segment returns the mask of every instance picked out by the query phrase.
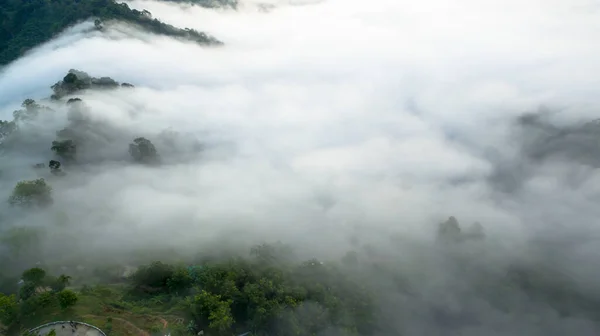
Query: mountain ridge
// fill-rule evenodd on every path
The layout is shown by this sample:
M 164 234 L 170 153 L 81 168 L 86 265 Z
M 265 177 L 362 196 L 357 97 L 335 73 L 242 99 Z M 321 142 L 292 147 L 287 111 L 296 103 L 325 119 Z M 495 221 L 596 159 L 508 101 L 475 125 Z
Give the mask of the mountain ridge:
M 51 40 L 66 29 L 76 24 L 87 20 L 94 19 L 96 29 L 103 29 L 103 22 L 115 20 L 135 25 L 150 33 L 186 39 L 204 46 L 216 46 L 224 44 L 217 39 L 205 33 L 188 28 L 179 28 L 155 19 L 149 11 L 132 9 L 125 3 L 118 3 L 113 0 L 83 0 L 79 1 L 57 0 L 52 1 L 32 0 L 26 2 L 18 0 L 5 0 L 0 5 L 0 67 L 5 66 L 16 60 L 32 49 Z

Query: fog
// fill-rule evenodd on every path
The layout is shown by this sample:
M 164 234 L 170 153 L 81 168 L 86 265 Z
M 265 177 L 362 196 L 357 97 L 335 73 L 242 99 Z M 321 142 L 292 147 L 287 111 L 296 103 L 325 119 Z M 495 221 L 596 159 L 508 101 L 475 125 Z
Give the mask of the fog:
M 598 323 L 581 316 L 564 318 L 547 305 L 533 303 L 515 291 L 514 310 L 505 313 L 489 306 L 468 286 L 468 275 L 434 252 L 437 224 L 454 215 L 465 227 L 476 221 L 483 224 L 489 240 L 455 250 L 476 260 L 492 273 L 516 260 L 551 259 L 552 266 L 590 296 L 600 293 L 597 280 L 600 252 L 597 247 L 600 187 L 597 159 L 597 131 L 582 139 L 548 143 L 547 133 L 576 132 L 580 125 L 598 117 L 597 87 L 600 83 L 600 4 L 591 0 L 496 0 L 420 1 L 384 0 L 262 1 L 273 6 L 243 0 L 237 11 L 172 5 L 150 1 L 131 1 L 130 7 L 149 10 L 153 16 L 171 24 L 207 32 L 225 43 L 223 47 L 209 48 L 141 32 L 120 23 L 110 24 L 106 32 L 93 31 L 89 22 L 77 26 L 0 70 L 0 119 L 9 119 L 25 98 L 31 98 L 56 110 L 18 130 L 20 147 L 6 147 L 0 162 L 0 198 L 7 199 L 18 180 L 44 177 L 53 187 L 54 205 L 47 210 L 26 213 L 2 204 L 2 227 L 39 226 L 48 230 L 42 250 L 66 263 L 106 257 L 132 259 L 135 251 L 172 249 L 173 253 L 194 253 L 207 249 L 246 247 L 257 242 L 282 240 L 309 257 L 335 258 L 354 248 L 351 237 L 380 248 L 380 257 L 416 274 L 422 295 L 418 301 L 392 290 L 384 275 L 372 280 L 391 294 L 384 300 L 386 335 L 593 335 L 598 333 Z M 67 175 L 59 178 L 31 166 L 52 159 L 51 143 L 69 122 L 65 102 L 44 101 L 52 92 L 49 86 L 62 79 L 70 68 L 136 85 L 135 89 L 77 93 L 87 107 L 86 118 L 96 129 L 84 135 L 98 140 L 81 152 L 81 166 L 64 169 Z M 138 135 L 152 140 L 163 160 L 160 166 L 132 164 L 126 146 Z M 519 121 L 526 112 L 541 115 L 538 125 Z M 453 323 L 433 313 L 432 305 L 451 312 Z

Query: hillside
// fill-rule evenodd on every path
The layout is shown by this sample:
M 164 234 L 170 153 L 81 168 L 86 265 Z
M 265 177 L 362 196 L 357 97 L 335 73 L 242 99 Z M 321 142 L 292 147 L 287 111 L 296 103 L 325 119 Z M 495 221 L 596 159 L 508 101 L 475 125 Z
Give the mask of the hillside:
M 359 277 L 352 280 L 342 276 L 342 264 L 325 265 L 316 259 L 302 260 L 294 257 L 284 245 L 260 245 L 252 248 L 250 256 L 237 254 L 216 258 L 189 259 L 170 264 L 156 261 L 142 266 L 129 276 L 124 276 L 131 267 L 120 261 L 102 261 L 98 264 L 74 265 L 82 260 L 64 261 L 71 255 L 70 250 L 60 248 L 50 257 L 38 250 L 48 230 L 68 237 L 75 228 L 64 222 L 56 226 L 50 222 L 43 228 L 17 228 L 4 231 L 0 243 L 0 267 L 5 271 L 0 277 L 0 306 L 0 319 L 10 335 L 54 320 L 77 320 L 98 326 L 112 335 L 145 336 L 168 331 L 175 335 L 194 335 L 201 331 L 208 335 L 231 335 L 252 331 L 254 335 L 283 335 L 292 332 L 297 335 L 309 335 L 332 328 L 339 329 L 343 335 L 367 334 L 373 326 L 375 309 L 368 289 L 360 284 Z M 118 130 L 89 118 L 89 108 L 83 100 L 73 95 L 93 91 L 108 93 L 120 90 L 136 90 L 133 85 L 119 82 L 107 77 L 93 77 L 82 71 L 72 70 L 52 87 L 54 93 L 52 99 L 38 102 L 30 98 L 23 102 L 22 109 L 14 112 L 14 120 L 0 123 L 0 146 L 5 156 L 22 150 L 22 135 L 39 120 L 64 112 L 65 106 L 69 121 L 66 128 L 56 130 L 56 139 L 46 146 L 47 161 L 34 165 L 40 179 L 19 182 L 7 203 L 15 210 L 33 214 L 53 211 L 55 195 L 60 197 L 61 190 L 50 184 L 65 182 L 85 169 L 90 159 L 99 164 L 111 158 L 99 158 L 93 148 L 111 143 L 120 145 L 130 156 L 130 164 L 158 168 L 175 162 L 175 152 L 156 151 L 163 148 L 160 140 L 135 137 L 124 143 L 111 133 Z M 22 265 L 39 265 L 19 274 Z M 169 140 L 179 140 L 176 135 Z
M 599 226 L 595 224 L 600 213 L 600 105 L 593 89 L 600 72 L 594 24 L 600 24 L 600 12 L 570 13 L 570 5 L 557 1 L 540 4 L 513 0 L 491 7 L 471 0 L 410 2 L 384 0 L 369 4 L 361 0 L 239 0 L 163 0 L 0 0 L 0 54 L 7 59 L 0 66 L 0 336 L 100 336 L 94 325 L 113 336 L 600 336 Z M 44 335 L 26 333 L 41 324 Z M 82 321 L 80 329 L 67 321 Z
M 181 153 L 204 155 L 197 142 L 183 147 L 186 142 L 175 132 L 146 137 L 124 133 L 116 126 L 94 119 L 85 100 L 86 93 L 131 94 L 137 87 L 105 77 L 94 77 L 82 71 L 71 70 L 52 86 L 53 96 L 47 100 L 26 99 L 11 121 L 0 121 L 0 148 L 4 157 L 15 156 L 27 149 L 32 139 L 31 131 L 40 121 L 66 114 L 68 123 L 63 129 L 51 130 L 55 139 L 41 144 L 38 152 L 47 160 L 30 167 L 39 178 L 17 182 L 8 199 L 9 211 L 29 216 L 44 215 L 44 227 L 14 227 L 9 217 L 4 217 L 0 242 L 0 321 L 11 336 L 44 323 L 59 320 L 76 320 L 99 326 L 110 336 L 193 335 L 231 336 L 250 332 L 260 336 L 283 335 L 390 335 L 396 330 L 398 321 L 412 318 L 408 311 L 389 314 L 385 307 L 399 307 L 393 292 L 428 312 L 436 322 L 463 326 L 469 324 L 462 312 L 453 312 L 428 300 L 429 292 L 418 290 L 424 280 L 422 266 L 438 270 L 437 276 L 457 276 L 472 290 L 466 297 L 476 297 L 502 312 L 521 308 L 511 295 L 529 297 L 531 308 L 540 305 L 551 307 L 565 317 L 598 319 L 599 298 L 585 295 L 573 281 L 549 265 L 535 260 L 549 255 L 544 244 L 527 253 L 531 259 L 514 258 L 501 265 L 490 263 L 498 248 L 487 238 L 482 225 L 476 223 L 463 230 L 454 216 L 440 224 L 436 245 L 425 248 L 393 235 L 376 245 L 361 242 L 361 234 L 352 238 L 353 247 L 341 257 L 324 261 L 296 256 L 293 248 L 280 243 L 256 245 L 249 250 L 223 250 L 217 240 L 214 246 L 199 246 L 195 257 L 179 257 L 172 251 L 163 252 L 155 246 L 146 246 L 147 250 L 111 258 L 100 255 L 96 261 L 73 253 L 62 244 L 75 238 L 82 224 L 60 215 L 55 199 L 60 199 L 66 183 L 76 183 L 81 173 L 96 174 L 89 167 L 118 163 L 145 170 L 157 177 L 163 168 L 180 163 Z M 420 262 L 417 269 L 396 262 L 408 251 Z M 114 154 L 97 155 L 99 148 L 115 148 Z M 454 288 L 443 294 L 460 295 L 460 288 Z
M 96 270 L 104 284 L 86 285 L 94 277 L 63 275 L 56 277 L 46 273 L 42 268 L 27 269 L 21 277 L 24 281 L 17 293 L 0 294 L 0 321 L 6 325 L 8 335 L 18 335 L 19 331 L 29 329 L 45 323 L 61 320 L 77 320 L 98 326 L 109 335 L 128 336 L 145 336 L 153 334 L 194 335 L 202 331 L 206 335 L 232 335 L 252 331 L 254 335 L 283 335 L 295 330 L 296 335 L 308 335 L 331 327 L 345 330 L 344 335 L 368 334 L 373 322 L 372 298 L 362 286 L 339 278 L 339 269 L 334 266 L 324 266 L 317 262 L 281 264 L 266 249 L 250 258 L 215 261 L 193 266 L 173 265 L 157 262 L 141 267 L 128 280 L 113 272 Z
M 5 65 L 15 60 L 31 49 L 51 39 L 65 29 L 79 22 L 90 19 L 98 19 L 102 21 L 117 20 L 136 25 L 149 32 L 164 35 L 191 40 L 203 45 L 217 45 L 221 44 L 217 39 L 192 29 L 181 29 L 152 18 L 150 12 L 131 9 L 124 3 L 119 4 L 112 0 L 83 0 L 79 1 L 63 0 L 55 0 L 51 1 L 39 0 L 24 1 L 18 0 L 9 0 L 0 2 L 0 66 Z M 98 29 L 102 26 L 97 24 Z

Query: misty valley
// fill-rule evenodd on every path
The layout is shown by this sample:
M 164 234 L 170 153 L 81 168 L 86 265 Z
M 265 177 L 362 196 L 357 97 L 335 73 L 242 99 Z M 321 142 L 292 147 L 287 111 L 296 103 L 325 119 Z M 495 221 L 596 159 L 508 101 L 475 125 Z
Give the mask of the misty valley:
M 379 0 L 367 5 L 359 0 L 52 0 L 0 0 L 0 335 L 15 336 L 496 336 L 600 335 L 600 206 L 600 103 L 598 99 L 600 8 L 593 0 L 530 2 L 493 0 L 484 5 L 467 0 L 414 2 Z

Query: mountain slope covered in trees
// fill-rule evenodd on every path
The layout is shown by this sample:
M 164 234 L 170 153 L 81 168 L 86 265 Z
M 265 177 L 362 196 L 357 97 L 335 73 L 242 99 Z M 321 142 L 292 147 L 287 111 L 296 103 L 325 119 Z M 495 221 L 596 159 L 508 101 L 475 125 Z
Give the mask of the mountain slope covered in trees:
M 533 115 L 510 125 L 520 111 L 549 98 L 550 103 L 584 103 L 597 70 L 592 39 L 581 28 L 592 21 L 585 17 L 554 26 L 568 14 L 555 6 L 528 6 L 527 2 L 479 11 L 470 0 L 447 6 L 440 0 L 408 3 L 390 0 L 369 4 L 363 1 L 243 0 L 237 12 L 233 1 L 217 0 L 0 0 L 1 55 L 16 61 L 0 71 L 0 335 L 23 336 L 23 331 L 49 321 L 76 320 L 99 326 L 109 336 L 377 336 L 600 335 L 600 284 L 597 218 L 600 195 L 600 123 L 577 124 Z M 154 19 L 152 14 L 174 25 L 208 29 L 228 44 L 218 49 L 197 46 L 220 44 L 202 33 L 166 25 Z M 549 7 L 553 20 L 541 19 Z M 277 11 L 260 2 L 277 3 Z
M 31 49 L 48 41 L 68 27 L 80 22 L 93 18 L 98 19 L 96 28 L 101 28 L 101 21 L 116 20 L 136 25 L 149 32 L 159 34 L 191 40 L 204 45 L 220 45 L 220 41 L 204 33 L 191 29 L 181 29 L 152 18 L 150 12 L 131 9 L 126 3 L 118 3 L 113 0 L 82 0 L 78 1 L 66 0 L 55 0 L 51 1 L 41 0 L 8 0 L 0 2 L 0 66 L 5 65 L 15 60 Z

